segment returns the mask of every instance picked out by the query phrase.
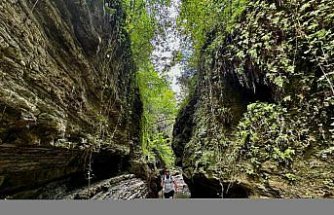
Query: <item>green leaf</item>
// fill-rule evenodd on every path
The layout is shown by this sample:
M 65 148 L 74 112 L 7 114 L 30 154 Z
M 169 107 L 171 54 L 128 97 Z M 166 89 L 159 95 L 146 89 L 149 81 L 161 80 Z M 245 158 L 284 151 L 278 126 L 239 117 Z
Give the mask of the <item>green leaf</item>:
M 284 84 L 284 81 L 282 77 L 280 76 L 276 77 L 275 78 L 273 81 L 274 83 L 275 84 L 280 87 L 282 88 Z

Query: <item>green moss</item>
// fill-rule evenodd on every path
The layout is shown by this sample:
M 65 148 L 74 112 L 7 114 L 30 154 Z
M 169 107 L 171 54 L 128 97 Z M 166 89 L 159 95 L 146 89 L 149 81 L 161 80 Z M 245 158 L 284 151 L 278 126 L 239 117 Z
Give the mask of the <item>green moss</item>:
M 196 94 L 188 99 L 196 99 L 195 112 L 192 117 L 196 123 L 192 129 L 192 137 L 184 149 L 183 165 L 189 175 L 202 171 L 208 177 L 218 176 L 227 180 L 246 177 L 258 189 L 266 189 L 270 186 L 289 196 L 314 196 L 321 195 L 313 190 L 327 190 L 318 186 L 327 178 L 332 177 L 331 169 L 334 131 L 333 124 L 334 90 L 332 86 L 334 81 L 333 70 L 334 35 L 332 30 L 334 2 L 329 0 L 320 1 L 287 1 L 283 3 L 260 0 L 244 2 L 240 9 L 235 10 L 235 17 L 230 13 L 231 19 L 223 21 L 224 27 L 211 20 L 218 14 L 224 19 L 224 10 L 212 12 L 216 5 L 210 4 L 202 10 L 203 5 L 191 4 L 197 1 L 187 1 L 182 10 L 190 13 L 182 16 L 198 15 L 187 20 L 186 27 L 194 39 L 195 46 L 199 51 L 198 55 L 199 65 L 198 80 L 196 84 Z M 209 10 L 213 13 L 207 20 L 201 19 Z M 211 174 L 211 170 L 216 168 L 218 174 Z M 216 152 L 214 160 L 211 151 Z M 298 191 L 292 185 L 299 186 Z

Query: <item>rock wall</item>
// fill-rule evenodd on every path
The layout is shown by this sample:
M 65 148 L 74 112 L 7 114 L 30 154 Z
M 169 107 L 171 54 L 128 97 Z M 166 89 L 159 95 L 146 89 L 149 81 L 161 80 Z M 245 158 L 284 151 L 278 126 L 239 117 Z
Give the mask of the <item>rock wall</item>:
M 270 1 L 258 0 L 248 2 L 245 10 L 233 27 L 231 32 L 225 31 L 224 26 L 209 33 L 207 44 L 203 47 L 198 68 L 196 88 L 184 109 L 180 111 L 174 130 L 173 148 L 178 158 L 178 164 L 183 167 L 185 177 L 192 193 L 192 197 L 200 197 L 219 198 L 223 197 L 254 198 L 330 198 L 334 197 L 333 165 L 333 128 L 334 116 L 333 65 L 334 35 L 332 30 L 334 18 L 331 13 L 334 9 L 333 1 Z
M 51 179 L 57 178 L 61 178 L 65 175 L 70 175 L 84 170 L 84 162 L 85 158 L 80 150 L 70 150 L 59 148 L 55 149 L 52 147 L 19 147 L 12 145 L 10 146 L 0 146 L 0 152 L 1 156 L 0 161 L 0 173 L 1 177 L 0 184 L 1 188 L 0 195 L 1 199 L 5 197 L 7 193 L 16 192 L 23 190 L 27 188 L 34 187 L 47 182 Z
M 110 167 L 110 171 L 118 171 L 116 167 L 123 158 L 128 161 L 139 153 L 139 124 L 142 107 L 134 77 L 136 69 L 132 59 L 129 39 L 123 27 L 125 16 L 119 0 L 111 1 L 107 7 L 102 1 L 82 0 L 57 0 L 47 1 L 21 0 L 3 0 L 0 4 L 0 161 L 0 192 L 39 184 L 54 180 L 85 169 L 86 162 L 85 151 L 89 150 L 98 151 L 102 148 L 109 154 L 105 160 Z M 122 165 L 128 169 L 129 165 Z

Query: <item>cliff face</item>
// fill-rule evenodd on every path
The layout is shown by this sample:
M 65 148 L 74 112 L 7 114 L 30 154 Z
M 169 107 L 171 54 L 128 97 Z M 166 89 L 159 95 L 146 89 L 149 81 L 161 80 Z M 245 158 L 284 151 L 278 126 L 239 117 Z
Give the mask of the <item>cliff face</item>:
M 124 13 L 118 0 L 113 1 L 106 7 L 102 1 L 71 1 L 67 0 L 41 1 L 25 0 L 3 0 L 0 4 L 0 140 L 0 192 L 13 188 L 18 189 L 23 186 L 36 185 L 77 172 L 82 172 L 86 168 L 87 154 L 83 151 L 87 148 L 103 149 L 108 155 L 104 156 L 110 171 L 114 171 L 124 157 L 127 162 L 139 154 L 139 124 L 142 106 L 134 79 L 135 68 L 131 55 L 128 36 L 122 27 L 124 23 Z M 66 156 L 69 152 L 63 153 L 54 147 L 71 149 L 73 154 Z M 130 164 L 121 164 L 120 170 L 128 169 Z M 34 165 L 30 165 L 33 156 L 44 158 L 34 160 Z M 36 175 L 41 177 L 40 181 L 28 175 Z M 48 167 L 44 168 L 45 159 L 48 163 Z M 58 171 L 60 166 L 65 171 Z M 44 151 L 54 151 L 49 154 Z
M 334 10 L 333 1 L 267 1 L 259 0 L 249 2 L 239 21 L 235 23 L 232 32 L 224 33 L 217 30 L 210 35 L 211 38 L 203 49 L 197 75 L 198 79 L 196 89 L 190 99 L 189 103 L 179 114 L 174 130 L 173 146 L 178 159 L 178 164 L 182 166 L 193 197 L 219 197 L 284 198 L 321 198 L 334 196 L 333 167 L 333 123 L 334 117 L 333 64 L 334 37 L 333 30 L 334 18 L 330 11 Z

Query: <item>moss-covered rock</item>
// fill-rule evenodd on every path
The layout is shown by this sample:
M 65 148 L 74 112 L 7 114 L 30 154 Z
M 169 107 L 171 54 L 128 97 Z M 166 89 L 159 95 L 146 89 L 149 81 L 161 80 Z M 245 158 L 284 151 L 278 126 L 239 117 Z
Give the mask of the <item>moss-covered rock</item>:
M 0 190 L 11 190 L 25 186 L 36 185 L 83 170 L 86 160 L 72 167 L 72 157 L 65 157 L 69 152 L 65 151 L 64 155 L 54 159 L 46 154 L 45 160 L 51 165 L 59 159 L 63 166 L 48 170 L 43 169 L 45 165 L 36 160 L 36 165 L 40 165 L 41 170 L 31 165 L 33 173 L 41 177 L 40 181 L 30 176 L 25 168 L 18 168 L 15 173 L 11 172 L 10 167 L 16 168 L 15 158 L 28 165 L 35 159 L 28 154 L 22 159 L 18 153 L 24 153 L 25 147 L 56 147 L 72 149 L 74 154 L 85 154 L 82 150 L 89 148 L 106 150 L 109 156 L 115 156 L 115 163 L 109 164 L 116 167 L 123 158 L 129 159 L 130 151 L 135 149 L 130 143 L 133 139 L 138 138 L 140 130 L 139 125 L 142 107 L 134 76 L 136 69 L 131 53 L 129 37 L 124 29 L 125 21 L 124 13 L 120 1 L 114 1 L 109 5 L 114 12 L 110 13 L 106 12 L 102 1 L 38 1 L 34 8 L 35 1 L 26 0 L 20 1 L 3 0 L 0 4 L 0 127 L 0 148 L 5 146 L 12 145 L 12 159 L 8 160 L 0 153 L 0 162 L 6 162 L 6 166 L 0 165 L 0 175 L 6 174 Z M 6 148 L 6 156 L 9 156 L 11 148 Z M 32 155 L 41 156 L 41 152 Z M 139 144 L 138 140 L 132 144 Z M 60 152 L 56 148 L 54 153 Z
M 334 10 L 333 1 L 260 1 L 248 1 L 246 8 L 234 24 L 233 30 L 226 30 L 223 26 L 215 31 L 201 53 L 197 86 L 191 101 L 180 113 L 174 131 L 174 148 L 182 166 L 186 177 L 193 186 L 189 186 L 199 198 L 202 194 L 198 189 L 211 189 L 211 197 L 229 196 L 227 189 L 231 185 L 242 184 L 241 188 L 248 194 L 243 197 L 300 198 L 312 198 L 333 197 L 334 188 L 331 184 L 334 170 L 331 164 L 332 160 L 334 107 L 333 74 L 333 24 L 334 18 L 330 11 Z

